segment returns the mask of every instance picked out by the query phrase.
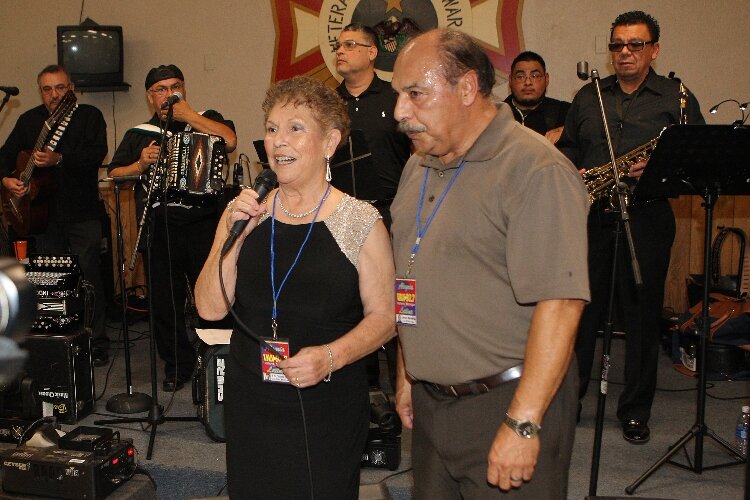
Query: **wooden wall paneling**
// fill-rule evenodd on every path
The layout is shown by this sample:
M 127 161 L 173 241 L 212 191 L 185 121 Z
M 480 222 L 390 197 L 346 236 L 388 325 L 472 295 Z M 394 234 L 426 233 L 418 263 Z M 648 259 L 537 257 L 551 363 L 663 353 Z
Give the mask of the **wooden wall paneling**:
M 690 271 L 690 252 L 692 236 L 691 226 L 692 222 L 692 196 L 683 196 L 678 198 L 670 200 L 676 221 L 676 230 L 675 239 L 672 247 L 669 270 L 665 284 L 665 291 L 664 306 L 678 312 L 686 310 L 688 304 L 685 284 L 685 280 Z
M 142 260 L 139 256 L 135 269 L 131 272 L 128 266 L 137 236 L 138 228 L 138 222 L 135 216 L 135 201 L 134 190 L 130 188 L 120 190 L 121 217 L 123 229 L 123 241 L 125 261 L 125 280 L 126 288 L 146 284 L 145 275 Z M 119 269 L 115 201 L 114 188 L 112 184 L 100 184 L 100 193 L 110 216 L 113 253 L 113 266 L 115 289 L 114 294 L 118 296 L 120 292 L 119 279 Z

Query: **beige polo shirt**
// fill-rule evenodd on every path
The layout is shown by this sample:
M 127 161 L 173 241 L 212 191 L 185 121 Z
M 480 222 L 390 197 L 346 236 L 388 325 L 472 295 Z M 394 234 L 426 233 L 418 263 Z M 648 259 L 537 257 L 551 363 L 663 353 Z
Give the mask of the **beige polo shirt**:
M 456 384 L 493 375 L 522 362 L 531 318 L 538 300 L 567 298 L 589 300 L 586 227 L 588 204 L 586 190 L 574 166 L 544 138 L 516 123 L 508 106 L 500 103 L 498 113 L 465 156 L 465 165 L 435 216 L 423 238 L 410 275 L 417 283 L 417 326 L 399 326 L 407 370 L 414 378 L 442 384 Z M 445 167 L 437 158 L 418 154 L 411 157 L 404 170 L 392 208 L 394 253 L 398 277 L 404 276 L 411 251 L 417 237 L 416 213 L 425 171 L 428 175 L 421 217 L 423 226 L 462 159 Z

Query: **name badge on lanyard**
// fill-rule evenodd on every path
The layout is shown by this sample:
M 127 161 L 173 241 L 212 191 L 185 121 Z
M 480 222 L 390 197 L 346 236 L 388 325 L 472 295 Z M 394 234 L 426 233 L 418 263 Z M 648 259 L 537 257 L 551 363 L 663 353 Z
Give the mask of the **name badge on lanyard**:
M 395 283 L 396 303 L 396 321 L 398 325 L 402 325 L 416 326 L 417 323 L 416 280 L 408 278 L 397 278 Z
M 290 384 L 289 381 L 282 371 L 277 365 L 284 359 L 288 358 L 290 354 L 289 347 L 289 340 L 280 338 L 262 337 L 260 346 L 262 382 Z M 269 348 L 266 343 L 271 345 L 273 349 Z M 279 355 L 282 354 L 283 358 Z

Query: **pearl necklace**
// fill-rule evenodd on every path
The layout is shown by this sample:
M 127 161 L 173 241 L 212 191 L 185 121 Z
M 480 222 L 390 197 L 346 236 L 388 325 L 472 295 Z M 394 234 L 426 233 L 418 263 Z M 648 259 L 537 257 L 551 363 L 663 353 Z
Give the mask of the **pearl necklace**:
M 291 218 L 300 219 L 308 216 L 312 214 L 319 209 L 321 205 L 325 202 L 328 196 L 329 192 L 328 189 L 325 194 L 319 203 L 311 209 L 303 213 L 299 214 L 292 213 L 285 208 L 282 201 L 280 196 L 275 197 L 278 199 L 279 205 L 284 214 Z

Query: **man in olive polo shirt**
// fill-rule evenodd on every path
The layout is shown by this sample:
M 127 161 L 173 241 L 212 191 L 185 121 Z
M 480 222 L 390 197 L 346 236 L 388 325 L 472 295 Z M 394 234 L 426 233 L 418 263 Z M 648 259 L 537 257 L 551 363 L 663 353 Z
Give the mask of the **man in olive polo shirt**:
M 572 449 L 577 407 L 577 376 L 570 367 L 577 326 L 583 306 L 589 298 L 586 258 L 587 193 L 573 165 L 541 136 L 515 122 L 509 106 L 496 106 L 493 96 L 494 68 L 481 47 L 469 36 L 459 31 L 436 29 L 414 38 L 401 52 L 396 62 L 392 86 L 399 96 L 394 115 L 418 151 L 407 163 L 392 207 L 394 251 L 397 269 L 397 316 L 402 354 L 397 381 L 396 404 L 404 426 L 412 429 L 412 455 L 416 498 L 507 498 L 506 489 L 526 498 L 566 498 L 568 469 Z

